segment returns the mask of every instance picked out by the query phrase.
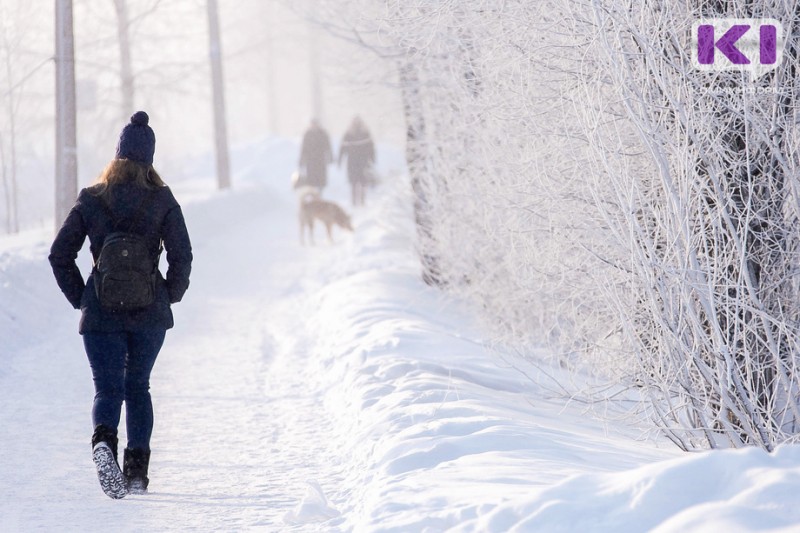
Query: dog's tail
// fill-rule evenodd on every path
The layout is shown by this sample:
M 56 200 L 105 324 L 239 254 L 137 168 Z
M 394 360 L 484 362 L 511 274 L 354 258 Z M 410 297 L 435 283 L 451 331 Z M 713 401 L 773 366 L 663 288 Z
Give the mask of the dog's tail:
M 320 192 L 317 188 L 309 186 L 304 186 L 299 189 L 298 193 L 300 200 L 301 204 L 306 204 L 312 201 L 320 198 Z

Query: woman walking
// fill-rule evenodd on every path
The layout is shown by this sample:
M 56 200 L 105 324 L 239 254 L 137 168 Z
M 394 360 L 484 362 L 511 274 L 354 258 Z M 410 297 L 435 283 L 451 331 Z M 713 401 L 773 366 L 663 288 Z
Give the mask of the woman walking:
M 351 200 L 353 206 L 365 205 L 365 188 L 374 180 L 373 167 L 375 160 L 375 152 L 373 140 L 366 126 L 360 117 L 356 116 L 352 121 L 341 142 L 338 161 L 340 167 L 343 159 L 347 156 L 347 173 L 351 188 Z
M 121 498 L 130 493 L 145 493 L 149 482 L 150 440 L 153 427 L 153 410 L 149 388 L 150 374 L 168 329 L 174 327 L 170 305 L 180 301 L 188 287 L 192 258 L 191 245 L 180 206 L 153 167 L 155 137 L 146 113 L 139 110 L 121 132 L 115 157 L 101 174 L 96 184 L 81 191 L 75 204 L 53 242 L 49 258 L 57 283 L 73 307 L 81 310 L 80 332 L 92 372 L 95 390 L 92 414 L 93 423 L 92 450 L 101 489 L 112 498 Z M 75 260 L 88 236 L 94 263 L 93 271 L 85 282 Z M 117 459 L 118 429 L 123 401 L 126 406 L 127 445 L 121 471 Z M 166 250 L 167 268 L 166 279 L 157 268 L 162 248 Z
M 326 130 L 322 128 L 317 119 L 312 119 L 310 126 L 304 134 L 301 145 L 298 166 L 304 177 L 302 184 L 316 187 L 321 191 L 327 186 L 327 167 L 332 161 L 332 154 L 330 138 Z

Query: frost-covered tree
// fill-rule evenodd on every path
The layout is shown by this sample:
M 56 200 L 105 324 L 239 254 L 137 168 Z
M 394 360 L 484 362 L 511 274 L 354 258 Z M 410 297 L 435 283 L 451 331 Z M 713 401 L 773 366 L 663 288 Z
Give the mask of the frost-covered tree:
M 619 100 L 608 98 L 589 123 L 595 136 L 598 161 L 606 163 L 606 174 L 619 201 L 606 213 L 631 254 L 629 282 L 618 298 L 626 332 L 639 364 L 637 377 L 651 399 L 648 406 L 654 418 L 681 447 L 757 444 L 769 449 L 798 433 L 798 320 L 800 316 L 797 269 L 800 229 L 798 225 L 796 99 L 799 82 L 797 68 L 800 4 L 793 2 L 700 2 L 679 4 L 655 1 L 632 5 L 595 1 L 592 7 L 605 55 L 595 78 L 602 76 Z M 747 72 L 700 71 L 691 64 L 691 28 L 697 20 L 715 17 L 779 19 L 787 34 L 783 61 L 772 72 L 752 81 Z M 638 132 L 641 164 L 631 164 L 630 158 L 607 157 L 632 148 L 601 129 L 601 124 L 618 124 L 625 130 Z
M 796 119 L 798 8 L 796 2 L 613 2 L 604 0 L 410 3 L 397 0 L 353 0 L 316 13 L 330 31 L 347 34 L 398 64 L 410 128 L 408 152 L 420 226 L 420 248 L 433 259 L 437 281 L 475 301 L 500 339 L 530 355 L 544 342 L 563 364 L 587 370 L 638 395 L 649 418 L 683 449 L 756 444 L 768 449 L 797 435 L 798 230 Z M 691 25 L 702 17 L 774 18 L 782 22 L 788 42 L 779 68 L 753 82 L 742 72 L 704 72 L 691 66 Z

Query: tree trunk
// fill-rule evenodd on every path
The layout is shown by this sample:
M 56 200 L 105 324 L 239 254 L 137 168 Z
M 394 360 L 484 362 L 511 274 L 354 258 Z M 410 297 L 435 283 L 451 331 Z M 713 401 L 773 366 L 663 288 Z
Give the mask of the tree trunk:
M 314 118 L 318 120 L 320 124 L 325 124 L 322 80 L 319 35 L 320 30 L 313 25 L 309 25 L 310 39 L 309 51 L 310 55 L 311 91 L 312 103 L 312 113 Z
M 274 2 L 268 2 L 266 6 L 268 10 L 266 18 L 266 48 L 267 62 L 266 66 L 267 74 L 268 121 L 271 133 L 276 136 L 279 131 L 279 117 L 277 91 L 277 84 L 275 76 L 275 22 Z
M 13 233 L 13 206 L 11 192 L 11 187 L 10 178 L 6 162 L 4 138 L 1 130 L 0 132 L 0 175 L 2 175 L 3 190 L 4 202 L 5 200 L 6 214 L 5 225 L 7 233 Z
M 76 115 L 72 0 L 56 0 L 55 6 L 56 16 L 56 52 L 55 56 L 56 68 L 56 160 L 55 167 L 56 175 L 55 222 L 57 230 L 66 218 L 77 196 L 77 155 L 76 132 Z
M 10 161 L 8 176 L 10 198 L 9 207 L 10 211 L 9 216 L 10 223 L 9 228 L 11 233 L 18 233 L 20 229 L 19 220 L 19 199 L 17 179 L 17 156 L 16 113 L 14 103 L 14 92 L 10 91 L 8 97 L 8 114 Z M 6 63 L 8 80 L 12 80 L 11 75 L 10 62 Z
M 125 123 L 130 115 L 135 111 L 134 106 L 134 80 L 131 57 L 131 50 L 129 36 L 129 32 L 130 24 L 127 9 L 127 0 L 114 0 L 114 6 L 117 14 L 118 42 L 120 50 L 121 101 L 121 120 Z
M 402 95 L 403 109 L 406 122 L 406 159 L 414 195 L 414 214 L 417 231 L 419 251 L 422 270 L 422 279 L 429 285 L 442 286 L 444 282 L 439 266 L 435 239 L 433 232 L 431 208 L 428 198 L 430 191 L 427 175 L 427 147 L 425 137 L 425 121 L 420 90 L 420 82 L 417 69 L 409 60 L 399 64 L 399 75 Z
M 209 28 L 211 72 L 212 82 L 215 142 L 217 175 L 219 189 L 226 189 L 231 187 L 225 104 L 223 69 L 222 68 L 220 35 L 217 4 L 217 0 L 207 0 Z
M 17 233 L 19 228 L 18 189 L 17 185 L 16 108 L 14 97 L 16 91 L 14 87 L 11 56 L 12 45 L 6 32 L 3 32 L 3 44 L 6 52 L 5 57 L 5 65 L 6 79 L 8 84 L 7 101 L 8 146 L 6 146 L 4 137 L 0 132 L 0 156 L 4 194 L 6 206 L 6 228 L 8 233 Z

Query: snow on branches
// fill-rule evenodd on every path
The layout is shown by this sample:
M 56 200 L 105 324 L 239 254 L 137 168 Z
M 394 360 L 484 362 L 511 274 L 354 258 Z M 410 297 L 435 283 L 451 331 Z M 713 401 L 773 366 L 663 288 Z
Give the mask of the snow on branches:
M 608 0 L 525 2 L 412 2 L 354 0 L 330 17 L 339 17 L 338 28 L 351 27 L 358 41 L 397 65 L 409 135 L 408 156 L 417 205 L 421 257 L 428 280 L 474 299 L 500 340 L 525 351 L 547 342 L 564 365 L 586 369 L 629 387 L 643 399 L 641 410 L 681 448 L 756 445 L 770 449 L 798 434 L 798 320 L 800 316 L 798 277 L 798 172 L 796 112 L 799 3 L 770 0 L 758 3 L 700 1 L 680 4 L 658 1 L 622 4 Z M 775 18 L 786 28 L 786 60 L 777 68 L 753 81 L 744 73 L 696 69 L 691 61 L 691 30 L 698 19 L 712 17 Z

